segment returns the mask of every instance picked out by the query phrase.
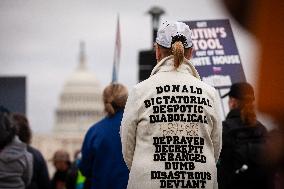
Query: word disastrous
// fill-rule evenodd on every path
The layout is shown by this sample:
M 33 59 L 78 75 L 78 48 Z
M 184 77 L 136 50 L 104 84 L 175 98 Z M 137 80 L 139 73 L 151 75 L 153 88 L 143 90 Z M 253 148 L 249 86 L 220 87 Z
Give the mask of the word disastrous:
M 191 137 L 165 136 L 163 137 L 153 137 L 153 144 L 155 148 L 155 151 L 153 159 L 155 161 L 160 161 L 164 162 L 165 171 L 151 171 L 151 179 L 156 179 L 160 181 L 160 188 L 205 188 L 207 180 L 211 180 L 211 174 L 208 172 L 201 172 L 199 171 L 193 172 L 195 168 L 195 162 L 206 163 L 206 158 L 203 154 L 204 140 L 202 137 Z
M 188 132 L 192 130 L 196 132 L 194 128 L 198 128 L 200 123 L 208 124 L 208 119 L 204 110 L 204 106 L 212 107 L 212 103 L 209 99 L 202 97 L 203 92 L 201 88 L 187 85 L 167 85 L 156 87 L 157 97 L 146 99 L 144 102 L 146 108 L 152 108 L 152 114 L 149 115 L 150 123 L 160 123 L 158 125 L 163 125 L 163 135 L 165 136 L 153 137 L 153 147 L 154 151 L 153 156 L 153 161 L 157 162 L 161 162 L 163 166 L 163 170 L 151 170 L 151 180 L 158 180 L 161 188 L 205 188 L 206 186 L 207 180 L 211 180 L 211 175 L 209 172 L 195 171 L 196 165 L 194 164 L 205 164 L 207 160 L 204 151 L 205 140 L 197 134 L 194 136 L 190 136 Z M 166 133 L 171 133 L 175 127 L 181 134 L 180 136 L 172 135 L 164 135 Z M 182 133 L 188 135 L 183 137 Z M 173 133 L 176 133 L 175 129 Z
M 145 100 L 144 103 L 146 108 L 153 107 L 153 114 L 149 115 L 150 123 L 169 122 L 182 122 L 203 123 L 208 124 L 208 119 L 204 113 L 203 106 L 213 107 L 211 103 L 208 99 L 201 96 L 202 92 L 201 88 L 191 86 L 183 85 L 184 86 L 178 85 L 166 85 L 164 86 L 160 86 L 156 87 L 157 94 L 176 92 L 185 95 L 179 95 L 175 96 L 171 95 L 160 96 L 153 98 Z

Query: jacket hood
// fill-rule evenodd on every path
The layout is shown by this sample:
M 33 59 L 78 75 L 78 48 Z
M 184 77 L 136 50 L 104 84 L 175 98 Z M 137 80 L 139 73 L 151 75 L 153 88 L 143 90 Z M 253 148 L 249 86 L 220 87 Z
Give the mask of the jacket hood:
M 154 68 L 151 73 L 151 76 L 159 72 L 167 72 L 172 71 L 176 68 L 174 68 L 174 64 L 173 55 L 169 55 L 171 56 L 166 57 L 159 62 L 158 63 Z M 178 72 L 188 73 L 192 75 L 198 79 L 201 80 L 201 79 L 197 71 L 190 61 L 184 58 L 184 62 L 176 69 Z
M 18 138 L 19 137 L 14 137 L 14 138 L 11 143 L 6 146 L 0 153 L 0 161 L 6 162 L 6 163 L 17 160 L 21 157 L 24 156 L 27 151 L 26 148 L 26 144 L 22 143 Z

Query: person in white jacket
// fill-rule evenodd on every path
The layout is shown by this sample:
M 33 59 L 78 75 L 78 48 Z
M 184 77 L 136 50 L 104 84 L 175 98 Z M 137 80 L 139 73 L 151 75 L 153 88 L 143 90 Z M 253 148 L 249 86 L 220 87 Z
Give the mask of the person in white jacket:
M 148 79 L 136 85 L 129 95 L 121 124 L 121 134 L 123 157 L 130 171 L 128 185 L 128 189 L 184 188 L 195 188 L 218 189 L 216 165 L 220 152 L 222 144 L 222 127 L 219 112 L 219 98 L 215 89 L 201 81 L 199 74 L 189 60 L 191 56 L 193 47 L 191 36 L 191 31 L 186 24 L 179 22 L 172 23 L 164 22 L 158 31 L 155 45 L 157 63 Z

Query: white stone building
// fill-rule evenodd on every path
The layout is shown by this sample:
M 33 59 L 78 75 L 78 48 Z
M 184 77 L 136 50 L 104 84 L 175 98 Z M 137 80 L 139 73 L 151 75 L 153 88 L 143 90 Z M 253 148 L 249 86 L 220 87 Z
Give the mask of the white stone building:
M 35 135 L 33 138 L 33 145 L 42 152 L 47 161 L 50 172 L 52 174 L 54 169 L 51 160 L 55 151 L 61 149 L 67 150 L 69 153 L 72 160 L 75 152 L 81 148 L 84 136 L 89 127 L 101 119 L 104 115 L 103 110 L 102 89 L 94 73 L 87 69 L 84 47 L 84 43 L 80 43 L 80 49 L 79 64 L 77 68 L 67 80 L 63 88 L 63 90 L 60 96 L 58 106 L 55 113 L 55 124 L 51 134 L 41 135 Z
M 77 68 L 67 81 L 64 86 L 63 91 L 60 97 L 59 105 L 56 111 L 56 122 L 54 128 L 54 133 L 57 134 L 71 135 L 75 134 L 75 136 L 85 134 L 86 130 L 90 127 L 90 125 L 99 120 L 102 116 L 103 109 L 102 96 L 102 90 L 100 85 L 95 76 L 92 72 L 87 69 L 86 64 L 84 52 L 84 47 L 82 43 L 81 45 L 80 60 Z

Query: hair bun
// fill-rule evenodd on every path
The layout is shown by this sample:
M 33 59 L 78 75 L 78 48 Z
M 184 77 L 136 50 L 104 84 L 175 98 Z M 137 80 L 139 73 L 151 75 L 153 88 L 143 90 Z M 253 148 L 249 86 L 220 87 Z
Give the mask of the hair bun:
M 113 115 L 115 112 L 114 108 L 111 103 L 109 103 L 109 102 L 105 104 L 105 110 L 108 114 Z
M 104 103 L 105 107 L 105 111 L 106 111 L 108 115 L 114 115 L 119 109 L 123 109 L 126 103 L 127 97 L 128 95 L 127 88 L 121 84 L 114 84 L 112 83 L 105 88 L 103 94 Z

